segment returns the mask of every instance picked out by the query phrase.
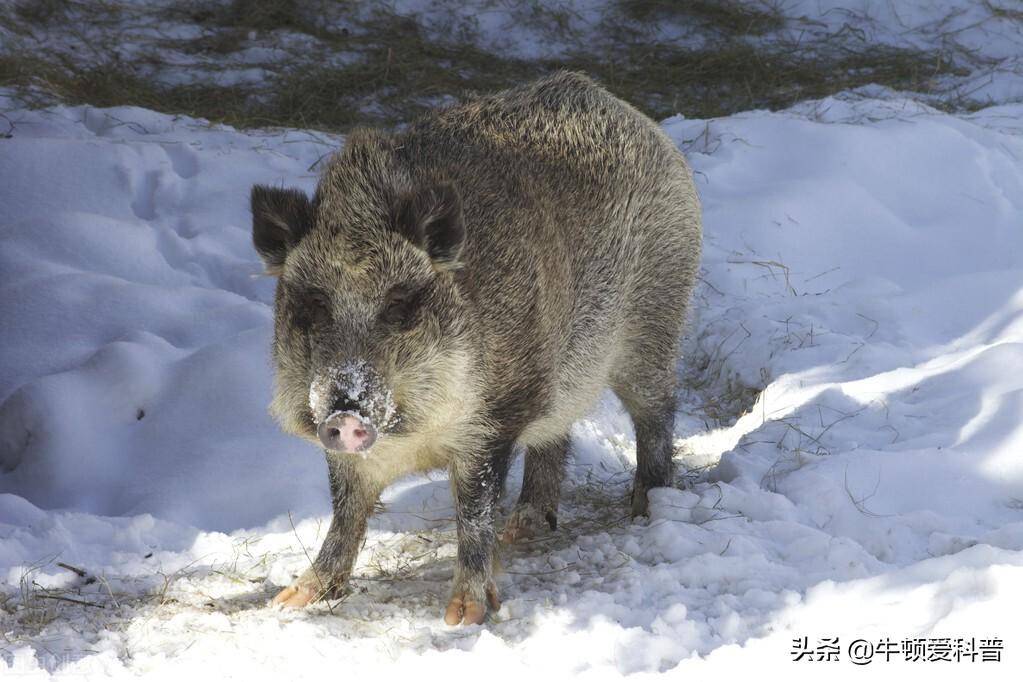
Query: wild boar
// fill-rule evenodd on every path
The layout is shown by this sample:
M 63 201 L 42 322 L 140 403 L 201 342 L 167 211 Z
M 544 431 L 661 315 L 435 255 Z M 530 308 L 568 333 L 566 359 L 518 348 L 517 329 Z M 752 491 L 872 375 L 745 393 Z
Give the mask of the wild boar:
M 496 545 L 495 514 L 515 447 L 525 448 L 523 489 L 503 531 L 509 542 L 555 522 L 571 427 L 610 386 L 633 420 L 637 445 L 632 514 L 646 514 L 648 489 L 673 485 L 673 431 L 680 336 L 701 252 L 701 211 L 689 168 L 680 152 L 655 123 L 581 74 L 561 72 L 526 85 L 430 113 L 398 132 L 356 130 L 326 167 L 312 199 L 300 191 L 259 186 L 252 188 L 253 241 L 269 272 L 277 275 L 274 344 L 276 383 L 271 410 L 283 428 L 325 448 L 334 513 L 322 547 L 311 568 L 273 600 L 292 607 L 339 593 L 347 581 L 365 532 L 367 518 L 384 488 L 400 476 L 436 468 L 449 471 L 457 519 L 458 553 L 446 623 L 479 623 L 500 604 L 491 571 Z

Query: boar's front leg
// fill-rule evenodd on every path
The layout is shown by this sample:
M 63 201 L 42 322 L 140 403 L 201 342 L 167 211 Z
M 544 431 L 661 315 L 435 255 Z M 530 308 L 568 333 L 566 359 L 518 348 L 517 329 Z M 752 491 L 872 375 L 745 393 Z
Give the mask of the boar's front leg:
M 347 458 L 327 456 L 327 461 L 333 508 L 333 518 L 321 548 L 313 564 L 290 586 L 279 593 L 273 600 L 272 604 L 293 607 L 302 607 L 316 600 L 339 597 L 347 582 L 366 531 L 367 521 L 377 496 L 361 475 L 357 467 Z
M 458 550 L 451 598 L 446 608 L 445 621 L 449 625 L 482 623 L 487 613 L 487 604 L 494 612 L 501 607 L 493 575 L 493 567 L 496 538 L 494 516 L 508 470 L 512 449 L 512 441 L 492 442 L 475 452 L 461 453 L 454 458 L 451 468 L 452 485 L 455 505 L 458 541 Z

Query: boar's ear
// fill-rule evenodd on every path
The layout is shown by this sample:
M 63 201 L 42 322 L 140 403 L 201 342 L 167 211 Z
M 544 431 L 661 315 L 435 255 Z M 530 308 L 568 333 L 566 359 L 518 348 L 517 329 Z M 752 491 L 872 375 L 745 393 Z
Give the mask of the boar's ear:
M 314 219 L 313 205 L 306 194 L 300 190 L 275 188 L 261 185 L 254 185 L 251 192 L 251 210 L 253 217 L 253 244 L 265 263 L 268 273 L 275 275 L 279 274 L 287 253 L 300 242 L 312 227 Z
M 461 199 L 456 189 L 450 183 L 442 182 L 400 197 L 395 208 L 394 228 L 412 242 L 426 251 L 434 263 L 442 267 L 456 267 L 465 236 Z

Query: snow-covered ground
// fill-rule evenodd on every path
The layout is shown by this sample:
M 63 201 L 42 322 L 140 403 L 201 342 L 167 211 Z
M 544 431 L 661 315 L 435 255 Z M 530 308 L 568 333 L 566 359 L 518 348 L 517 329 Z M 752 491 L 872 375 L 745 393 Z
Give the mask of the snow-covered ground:
M 850 94 L 775 113 L 753 112 L 710 121 L 668 119 L 663 127 L 690 156 L 705 207 L 705 259 L 688 339 L 677 438 L 687 489 L 656 491 L 649 522 L 623 519 L 634 444 L 628 420 L 611 397 L 575 429 L 569 485 L 557 534 L 502 552 L 504 607 L 485 626 L 451 629 L 440 621 L 455 552 L 451 503 L 443 474 L 409 480 L 390 488 L 361 553 L 352 597 L 299 612 L 272 611 L 266 600 L 309 562 L 330 514 L 324 467 L 317 449 L 281 434 L 267 415 L 272 289 L 249 243 L 248 187 L 257 182 L 314 187 L 317 165 L 341 140 L 306 132 L 245 133 L 137 109 L 63 108 L 7 112 L 11 137 L 0 141 L 0 320 L 0 633 L 0 673 L 181 677 L 217 671 L 244 679 L 377 675 L 479 674 L 606 677 L 632 673 L 692 674 L 767 665 L 815 676 L 856 670 L 844 650 L 839 663 L 792 663 L 792 638 L 863 638 L 968 637 L 1004 639 L 1003 663 L 903 664 L 933 674 L 1019 674 L 1018 607 L 1023 590 L 1023 105 L 1004 105 L 957 118 L 882 92 L 871 98 Z M 874 674 L 903 669 L 875 659 Z

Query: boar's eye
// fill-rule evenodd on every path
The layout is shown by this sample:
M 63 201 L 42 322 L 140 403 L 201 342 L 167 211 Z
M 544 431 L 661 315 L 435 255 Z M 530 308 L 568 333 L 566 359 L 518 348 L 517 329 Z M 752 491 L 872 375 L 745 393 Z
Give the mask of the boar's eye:
M 324 292 L 314 291 L 296 298 L 292 303 L 292 320 L 296 328 L 303 332 L 307 332 L 315 325 L 319 325 L 329 322 L 331 316 L 329 301 Z
M 406 285 L 399 285 L 392 288 L 385 297 L 383 308 L 380 315 L 380 322 L 386 325 L 396 327 L 403 331 L 407 331 L 415 325 L 418 311 L 422 298 L 422 291 Z

